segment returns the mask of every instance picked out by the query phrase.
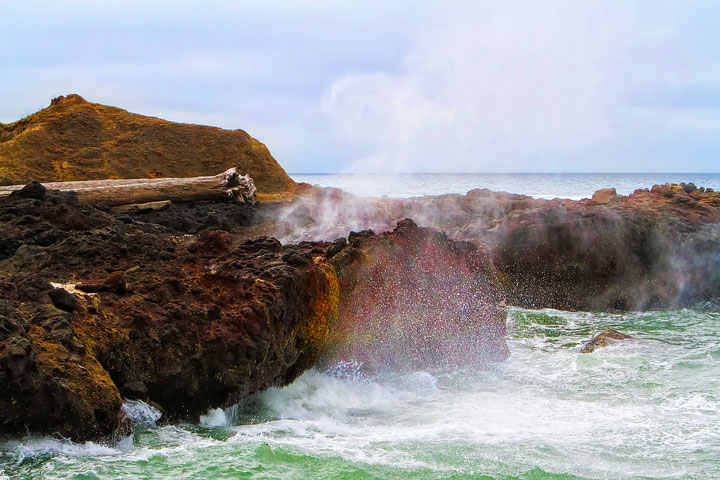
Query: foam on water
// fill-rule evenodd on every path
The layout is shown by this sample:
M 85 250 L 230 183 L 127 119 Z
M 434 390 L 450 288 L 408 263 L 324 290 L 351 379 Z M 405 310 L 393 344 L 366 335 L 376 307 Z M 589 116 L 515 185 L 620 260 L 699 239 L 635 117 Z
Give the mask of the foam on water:
M 13 478 L 316 478 L 438 478 L 539 479 L 547 478 L 580 479 L 720 478 L 720 323 L 720 314 L 709 311 L 690 311 L 607 314 L 513 309 L 509 316 L 510 360 L 482 369 L 470 367 L 453 371 L 425 371 L 406 374 L 385 374 L 371 379 L 362 375 L 359 364 L 341 364 L 327 372 L 308 371 L 287 388 L 272 388 L 239 408 L 209 411 L 199 426 L 188 425 L 145 428 L 136 433 L 129 448 L 91 444 L 77 445 L 63 440 L 31 439 L 3 444 L 0 450 L 0 470 Z M 579 354 L 580 346 L 597 331 L 610 326 L 638 338 L 588 354 Z

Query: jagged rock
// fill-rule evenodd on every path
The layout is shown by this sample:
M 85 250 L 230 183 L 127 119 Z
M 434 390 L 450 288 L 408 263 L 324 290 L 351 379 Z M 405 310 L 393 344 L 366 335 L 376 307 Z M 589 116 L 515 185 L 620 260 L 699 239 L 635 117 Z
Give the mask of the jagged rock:
M 33 181 L 22 188 L 22 189 L 12 192 L 11 195 L 23 198 L 30 198 L 40 200 L 45 199 L 46 189 L 43 185 L 36 181 Z
M 53 288 L 49 293 L 50 298 L 54 306 L 61 310 L 69 312 L 76 310 L 78 306 L 75 297 L 70 293 L 66 290 L 62 288 Z
M 496 271 L 487 253 L 468 242 L 453 241 L 441 232 L 419 227 L 410 219 L 399 221 L 392 231 L 376 235 L 369 231 L 350 233 L 348 244 L 330 259 L 338 273 L 340 294 L 339 325 L 333 330 L 335 351 L 330 358 L 360 361 L 372 371 L 399 371 L 484 364 L 505 359 L 509 353 L 504 339 L 506 315 Z M 339 248 L 345 242 L 336 242 L 330 248 Z
M 720 301 L 720 195 L 706 188 L 704 192 L 699 188 L 688 194 L 680 185 L 669 184 L 638 190 L 628 196 L 618 196 L 602 206 L 590 199 L 576 201 L 559 199 L 547 200 L 480 189 L 461 195 L 447 195 L 401 199 L 365 199 L 327 189 L 313 189 L 289 204 L 275 206 L 262 213 L 269 223 L 281 217 L 272 233 L 282 238 L 298 241 L 308 239 L 331 239 L 346 234 L 348 228 L 368 228 L 380 231 L 391 229 L 398 218 L 411 217 L 420 225 L 446 232 L 451 238 L 469 241 L 489 253 L 500 274 L 502 288 L 509 304 L 526 307 L 592 311 L 666 309 Z M 307 219 L 323 219 L 321 221 L 287 225 L 286 220 L 301 210 Z M 348 237 L 351 244 L 358 243 L 361 233 Z
M 581 353 L 593 353 L 596 349 L 609 346 L 623 340 L 631 339 L 632 337 L 612 329 L 606 329 L 596 335 L 584 345 L 580 352 Z
M 117 271 L 112 273 L 100 281 L 96 282 L 79 283 L 76 287 L 79 290 L 90 293 L 103 292 L 112 292 L 121 294 L 127 292 L 127 284 L 125 280 L 125 276 L 123 271 Z
M 505 357 L 503 308 L 499 306 L 493 266 L 486 252 L 466 242 L 454 242 L 441 233 L 417 227 L 411 220 L 400 222 L 394 232 L 377 235 L 369 231 L 349 234 L 349 242 L 306 242 L 284 247 L 276 238 L 248 235 L 263 231 L 251 222 L 230 225 L 231 231 L 201 229 L 209 211 L 232 217 L 234 211 L 224 206 L 191 204 L 130 216 L 102 211 L 78 201 L 75 197 L 48 190 L 45 201 L 14 196 L 0 199 L 0 232 L 22 245 L 12 257 L 0 261 L 0 388 L 0 434 L 59 434 L 80 441 L 128 433 L 128 422 L 122 410 L 122 396 L 142 398 L 161 409 L 169 421 L 194 421 L 209 408 L 227 406 L 271 386 L 286 385 L 328 353 L 333 342 L 349 342 L 343 352 L 373 356 L 373 368 L 404 368 L 411 365 L 442 366 L 449 362 L 483 362 Z M 407 329 L 400 337 L 405 361 L 392 363 L 383 349 L 371 350 L 345 336 L 349 327 L 361 332 L 388 334 L 389 329 L 364 328 L 358 308 L 365 309 L 373 327 L 388 313 L 389 327 Z M 88 295 L 75 295 L 76 306 L 70 315 L 67 295 L 52 289 L 51 284 L 74 284 Z M 51 228 L 68 235 L 41 248 L 34 243 Z M 402 322 L 401 313 L 425 315 L 419 324 Z M 235 205 L 241 216 L 251 214 L 263 206 Z M 337 322 L 343 298 L 346 303 L 344 322 Z M 447 311 L 432 303 L 439 297 L 447 305 Z M 173 228 L 175 217 L 188 223 Z M 196 232 L 192 235 L 177 235 L 185 229 Z M 451 349 L 450 341 L 458 341 L 459 348 Z
M 127 433 L 128 423 L 121 408 L 121 395 L 141 396 L 161 407 L 170 421 L 195 420 L 209 408 L 227 405 L 273 385 L 285 385 L 313 365 L 326 346 L 316 332 L 325 329 L 337 315 L 337 281 L 332 270 L 313 263 L 312 256 L 324 259 L 324 250 L 313 253 L 311 245 L 286 250 L 277 240 L 266 238 L 244 241 L 241 236 L 219 231 L 206 231 L 194 237 L 183 237 L 160 225 L 146 220 L 125 222 L 67 196 L 48 191 L 45 201 L 15 196 L 0 199 L 0 231 L 23 246 L 11 257 L 0 262 L 0 386 L 0 434 L 59 434 L 80 441 Z M 31 244 L 50 227 L 73 234 L 44 248 Z M 69 292 L 51 287 L 50 282 L 65 284 L 79 281 L 77 288 L 93 294 L 75 297 L 76 305 L 71 305 Z M 206 209 L 188 206 L 186 215 L 199 225 Z M 305 261 L 288 263 L 281 259 L 288 250 Z M 140 379 L 146 385 L 147 395 L 134 383 Z

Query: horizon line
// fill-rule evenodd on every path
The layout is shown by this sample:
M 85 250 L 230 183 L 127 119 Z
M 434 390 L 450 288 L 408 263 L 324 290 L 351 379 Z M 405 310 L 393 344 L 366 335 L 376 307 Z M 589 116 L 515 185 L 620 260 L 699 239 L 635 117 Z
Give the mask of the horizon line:
M 470 175 L 567 175 L 571 174 L 576 175 L 720 175 L 720 171 L 716 172 L 287 172 L 288 175 Z

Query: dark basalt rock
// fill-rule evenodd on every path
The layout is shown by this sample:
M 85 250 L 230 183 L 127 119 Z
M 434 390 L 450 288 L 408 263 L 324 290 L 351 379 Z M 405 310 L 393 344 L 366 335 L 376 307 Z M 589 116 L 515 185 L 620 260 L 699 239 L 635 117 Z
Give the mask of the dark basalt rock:
M 144 382 L 140 381 L 131 381 L 125 383 L 120 389 L 120 393 L 124 398 L 136 400 L 136 399 L 143 400 L 143 401 L 148 400 L 148 389 Z
M 77 289 L 88 293 L 107 292 L 113 292 L 121 294 L 127 292 L 127 285 L 125 279 L 124 271 L 116 271 L 99 281 L 95 282 L 81 283 L 77 285 Z
M 275 218 L 294 218 L 294 212 L 303 211 L 305 220 L 297 220 L 290 229 L 283 221 L 276 224 L 275 233 L 295 241 L 305 239 L 329 239 L 346 234 L 348 228 L 370 228 L 380 231 L 391 230 L 398 219 L 410 216 L 420 225 L 446 232 L 452 239 L 469 241 L 489 253 L 501 277 L 503 291 L 508 303 L 525 307 L 594 311 L 667 309 L 720 301 L 720 193 L 690 184 L 665 184 L 637 190 L 629 196 L 612 195 L 612 188 L 594 200 L 546 200 L 481 189 L 473 190 L 464 195 L 448 195 L 402 199 L 365 199 L 329 189 L 312 189 L 290 204 L 276 207 Z M 349 243 L 355 247 L 368 232 L 360 232 L 348 236 Z M 340 251 L 333 246 L 331 258 Z
M 22 188 L 22 189 L 12 192 L 10 196 L 16 196 L 16 197 L 36 199 L 40 200 L 44 199 L 46 193 L 46 189 L 43 185 L 36 181 L 33 181 Z
M 584 345 L 580 352 L 581 353 L 593 353 L 596 349 L 609 346 L 623 340 L 633 339 L 632 337 L 613 329 L 606 329 L 596 335 Z
M 61 310 L 71 312 L 77 309 L 78 305 L 76 300 L 74 296 L 66 290 L 62 288 L 53 288 L 49 293 L 50 298 L 54 306 Z

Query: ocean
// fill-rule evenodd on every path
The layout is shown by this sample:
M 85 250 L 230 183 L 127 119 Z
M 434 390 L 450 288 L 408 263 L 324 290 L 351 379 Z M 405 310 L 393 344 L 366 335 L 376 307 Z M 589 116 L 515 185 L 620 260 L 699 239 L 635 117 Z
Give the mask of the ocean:
M 676 183 L 685 182 L 720 190 L 720 173 L 699 174 L 695 173 L 588 173 L 562 174 L 558 173 L 538 174 L 485 174 L 470 173 L 466 174 L 303 174 L 290 175 L 295 181 L 328 187 L 336 187 L 360 196 L 401 198 L 427 195 L 456 194 L 464 194 L 470 190 L 480 188 L 527 195 L 544 199 L 561 198 L 577 200 L 590 197 L 598 189 L 614 187 L 619 195 L 627 195 L 640 188 L 651 188 L 654 184 Z
M 508 360 L 481 368 L 470 366 L 453 370 L 434 370 L 366 377 L 355 364 L 339 364 L 329 369 L 308 371 L 288 387 L 270 389 L 244 404 L 229 409 L 208 411 L 199 424 L 156 426 L 156 411 L 140 402 L 126 405 L 137 427 L 133 436 L 116 445 L 76 444 L 65 439 L 29 437 L 0 443 L 0 478 L 35 479 L 463 479 L 504 480 L 581 479 L 720 479 L 720 311 L 714 306 L 696 308 L 664 312 L 595 313 L 509 308 L 507 339 L 511 354 Z M 399 176 L 293 175 L 296 180 L 341 188 L 363 196 L 410 196 L 462 192 L 475 188 L 487 188 L 547 198 L 585 198 L 598 188 L 614 187 L 622 194 L 657 183 L 686 181 L 720 190 L 720 174 L 584 175 L 471 175 L 403 175 Z M 580 355 L 583 343 L 605 327 L 631 334 L 636 340 Z

